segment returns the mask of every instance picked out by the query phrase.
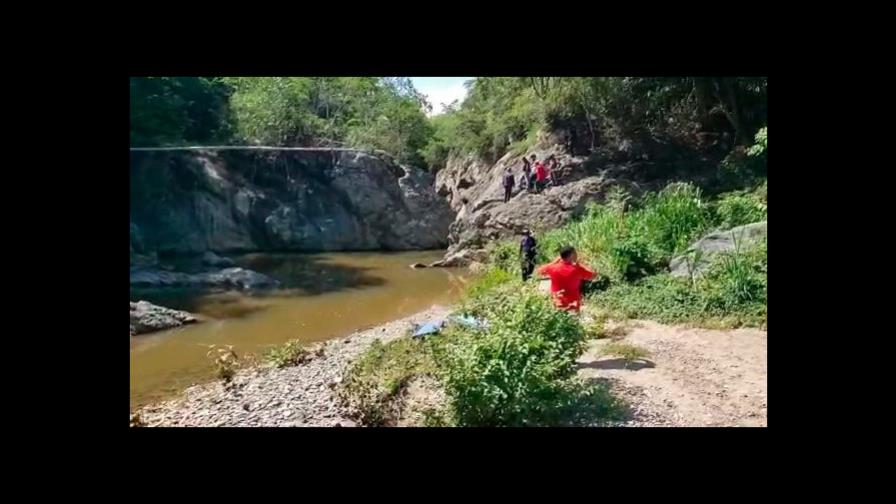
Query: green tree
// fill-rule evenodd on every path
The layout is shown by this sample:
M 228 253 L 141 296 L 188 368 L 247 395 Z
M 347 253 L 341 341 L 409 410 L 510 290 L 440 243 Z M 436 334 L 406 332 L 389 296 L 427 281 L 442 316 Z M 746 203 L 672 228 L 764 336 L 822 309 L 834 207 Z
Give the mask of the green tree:
M 202 143 L 229 138 L 230 134 L 227 107 L 229 87 L 217 79 L 198 77 L 132 77 L 130 81 L 130 139 L 133 146 L 179 145 L 186 143 Z

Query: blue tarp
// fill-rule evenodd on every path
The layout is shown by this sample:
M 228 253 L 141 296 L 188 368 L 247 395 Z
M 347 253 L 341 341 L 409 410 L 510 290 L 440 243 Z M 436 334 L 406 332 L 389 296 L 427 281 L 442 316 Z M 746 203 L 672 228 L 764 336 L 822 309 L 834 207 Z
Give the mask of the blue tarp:
M 470 316 L 459 316 L 452 316 L 451 321 L 469 328 L 480 329 L 487 328 L 487 323 Z
M 428 335 L 437 334 L 442 330 L 449 321 L 468 328 L 475 329 L 483 329 L 488 327 L 488 323 L 469 316 L 452 316 L 447 319 L 434 319 L 418 325 L 414 329 L 413 337 L 423 337 Z
M 431 334 L 435 334 L 439 332 L 445 323 L 445 319 L 435 319 L 422 324 L 418 325 L 412 337 L 420 337 Z

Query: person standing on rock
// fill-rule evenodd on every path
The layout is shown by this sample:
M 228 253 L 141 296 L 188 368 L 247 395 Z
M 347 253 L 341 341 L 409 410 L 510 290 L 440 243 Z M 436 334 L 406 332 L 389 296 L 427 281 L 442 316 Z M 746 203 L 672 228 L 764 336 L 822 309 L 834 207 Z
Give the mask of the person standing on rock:
M 536 192 L 541 192 L 545 185 L 547 177 L 547 170 L 544 163 L 541 161 L 537 161 L 535 164 Z
M 512 195 L 513 188 L 515 180 L 512 172 L 510 167 L 508 166 L 505 170 L 503 177 L 504 197 L 504 203 L 507 203 L 510 199 Z
M 548 179 L 552 187 L 559 185 L 559 178 L 560 174 L 558 170 L 559 163 L 553 155 L 548 158 L 548 162 L 551 164 L 547 167 L 548 175 Z
M 554 261 L 539 268 L 538 273 L 548 277 L 551 282 L 551 294 L 555 301 L 557 308 L 568 311 L 579 312 L 582 303 L 581 286 L 582 281 L 592 279 L 596 276 L 594 272 L 578 264 L 576 249 L 568 245 L 560 250 L 560 256 Z
M 523 281 L 529 280 L 534 270 L 535 264 L 535 260 L 537 253 L 537 242 L 533 236 L 532 238 L 530 231 L 526 230 L 523 233 L 523 238 L 520 245 L 520 249 L 522 270 L 522 277 Z
M 531 162 L 527 162 L 526 167 L 530 169 L 527 172 L 527 190 L 531 192 L 535 187 L 535 174 L 531 171 L 536 163 L 536 155 L 532 153 L 531 158 Z
M 529 190 L 531 185 L 530 181 L 532 173 L 532 167 L 528 159 L 524 155 L 522 159 L 523 163 L 523 167 L 522 169 L 524 180 L 524 185 L 522 185 L 521 189 Z

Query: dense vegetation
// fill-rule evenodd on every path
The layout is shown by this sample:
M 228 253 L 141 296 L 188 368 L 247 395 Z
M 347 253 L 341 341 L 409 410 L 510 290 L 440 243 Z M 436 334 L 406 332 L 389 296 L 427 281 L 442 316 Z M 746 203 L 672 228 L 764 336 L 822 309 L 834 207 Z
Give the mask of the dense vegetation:
M 657 193 L 648 193 L 637 201 L 623 190 L 612 191 L 604 204 L 592 204 L 581 217 L 559 228 L 545 231 L 540 235 L 538 261 L 543 264 L 556 257 L 561 247 L 571 244 L 578 249 L 580 261 L 596 269 L 601 275 L 600 280 L 589 285 L 592 304 L 618 318 L 641 317 L 666 322 L 686 322 L 704 325 L 735 327 L 743 325 L 760 326 L 765 325 L 767 306 L 767 244 L 764 240 L 750 246 L 738 243 L 735 252 L 718 254 L 705 274 L 692 273 L 690 278 L 676 278 L 667 273 L 670 259 L 683 254 L 695 265 L 702 259 L 687 252 L 689 245 L 708 232 L 767 220 L 767 182 L 763 181 L 754 187 L 722 194 L 714 199 L 707 199 L 696 186 L 683 183 L 673 183 Z M 490 264 L 494 271 L 488 275 L 491 288 L 516 274 L 519 268 L 518 243 L 501 241 L 490 248 Z M 751 148 L 751 153 L 761 158 L 765 155 L 766 136 L 764 128 L 757 136 L 757 148 Z
M 131 141 L 133 146 L 152 146 L 215 142 L 299 146 L 341 145 L 384 150 L 404 162 L 421 163 L 420 153 L 432 135 L 425 114 L 428 104 L 406 78 L 340 77 L 268 77 L 198 78 L 150 77 L 131 79 Z
M 578 319 L 554 308 L 549 299 L 518 279 L 509 279 L 498 287 L 488 288 L 488 296 L 475 295 L 485 287 L 474 288 L 457 311 L 489 321 L 487 327 L 478 329 L 455 325 L 438 335 L 422 340 L 404 338 L 384 344 L 374 344 L 347 372 L 339 394 L 364 425 L 395 425 L 399 419 L 418 413 L 424 426 L 547 426 L 600 425 L 620 418 L 622 407 L 602 385 L 576 379 L 576 360 L 585 348 L 585 332 Z M 445 396 L 443 401 L 417 412 L 409 411 L 407 396 L 410 382 L 427 378 L 431 388 Z M 487 275 L 480 282 L 489 282 Z
M 520 78 L 478 78 L 469 84 L 469 94 L 462 104 L 455 104 L 448 113 L 435 119 L 433 137 L 424 154 L 431 166 L 443 166 L 449 152 L 473 153 L 489 160 L 497 159 L 509 150 L 523 151 L 533 143 L 538 130 L 565 132 L 569 148 L 577 154 L 584 154 L 605 147 L 618 147 L 631 140 L 647 140 L 694 147 L 712 144 L 727 150 L 738 144 L 749 143 L 757 130 L 767 123 L 767 78 L 724 78 L 702 77 L 686 78 L 604 77 L 524 77 Z
M 714 327 L 765 326 L 767 313 L 767 242 L 763 239 L 749 246 L 736 243 L 735 251 L 718 254 L 704 273 L 686 278 L 673 277 L 666 271 L 669 259 L 686 251 L 691 243 L 705 232 L 767 219 L 766 182 L 757 186 L 708 200 L 693 185 L 677 183 L 637 200 L 619 190 L 602 205 L 592 205 L 580 219 L 541 235 L 539 263 L 553 259 L 562 245 L 573 244 L 580 252 L 580 260 L 597 268 L 603 279 L 590 285 L 585 317 L 581 319 L 555 309 L 548 296 L 538 292 L 533 281 L 523 282 L 518 278 L 519 262 L 515 243 L 500 243 L 492 248 L 486 272 L 471 285 L 456 311 L 488 322 L 484 329 L 455 326 L 423 341 L 406 338 L 374 346 L 349 369 L 340 394 L 365 425 L 395 425 L 398 419 L 415 414 L 408 398 L 410 383 L 423 377 L 445 396 L 439 403 L 417 412 L 422 420 L 417 425 L 456 426 L 546 426 L 603 425 L 620 419 L 624 408 L 603 385 L 576 378 L 576 360 L 584 351 L 586 338 L 612 337 L 615 330 L 604 327 L 608 319 L 646 318 L 669 323 L 686 323 Z M 627 365 L 649 356 L 644 349 L 622 342 L 613 342 L 603 347 L 603 353 L 621 357 Z
M 198 144 L 215 142 L 254 143 L 288 146 L 341 145 L 385 150 L 404 162 L 426 164 L 435 170 L 443 167 L 450 153 L 473 154 L 492 161 L 510 150 L 523 151 L 533 144 L 539 131 L 560 131 L 573 153 L 580 154 L 623 147 L 632 141 L 658 142 L 664 146 L 711 147 L 727 152 L 737 145 L 746 145 L 767 121 L 767 78 L 530 77 L 522 78 L 483 77 L 470 81 L 467 99 L 451 105 L 446 113 L 427 119 L 425 113 L 429 105 L 407 78 L 341 77 L 270 77 L 256 78 L 152 77 L 131 79 L 131 143 L 135 146 Z

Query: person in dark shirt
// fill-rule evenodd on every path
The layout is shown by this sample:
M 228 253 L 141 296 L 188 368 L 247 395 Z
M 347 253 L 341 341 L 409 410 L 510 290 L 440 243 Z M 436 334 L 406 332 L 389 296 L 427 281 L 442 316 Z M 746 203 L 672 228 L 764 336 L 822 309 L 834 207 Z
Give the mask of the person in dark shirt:
M 537 253 L 537 242 L 533 236 L 532 238 L 530 231 L 527 230 L 523 232 L 523 238 L 521 241 L 520 248 L 522 271 L 522 278 L 524 282 L 531 277 L 535 267 L 535 261 Z
M 522 159 L 523 163 L 522 171 L 526 177 L 527 185 L 528 189 L 528 181 L 531 176 L 532 170 L 532 166 L 528 159 L 524 155 Z
M 510 167 L 508 166 L 505 171 L 503 176 L 504 198 L 504 203 L 506 203 L 511 199 L 514 182 L 514 177 Z
M 528 185 L 527 189 L 530 193 L 535 187 L 535 175 L 533 166 L 536 162 L 536 155 L 532 153 L 531 157 L 531 161 L 526 164 L 530 171 L 527 173 L 528 179 Z
M 548 179 L 551 186 L 558 186 L 560 182 L 560 178 L 561 174 L 559 170 L 559 163 L 555 157 L 552 154 L 548 159 Z

